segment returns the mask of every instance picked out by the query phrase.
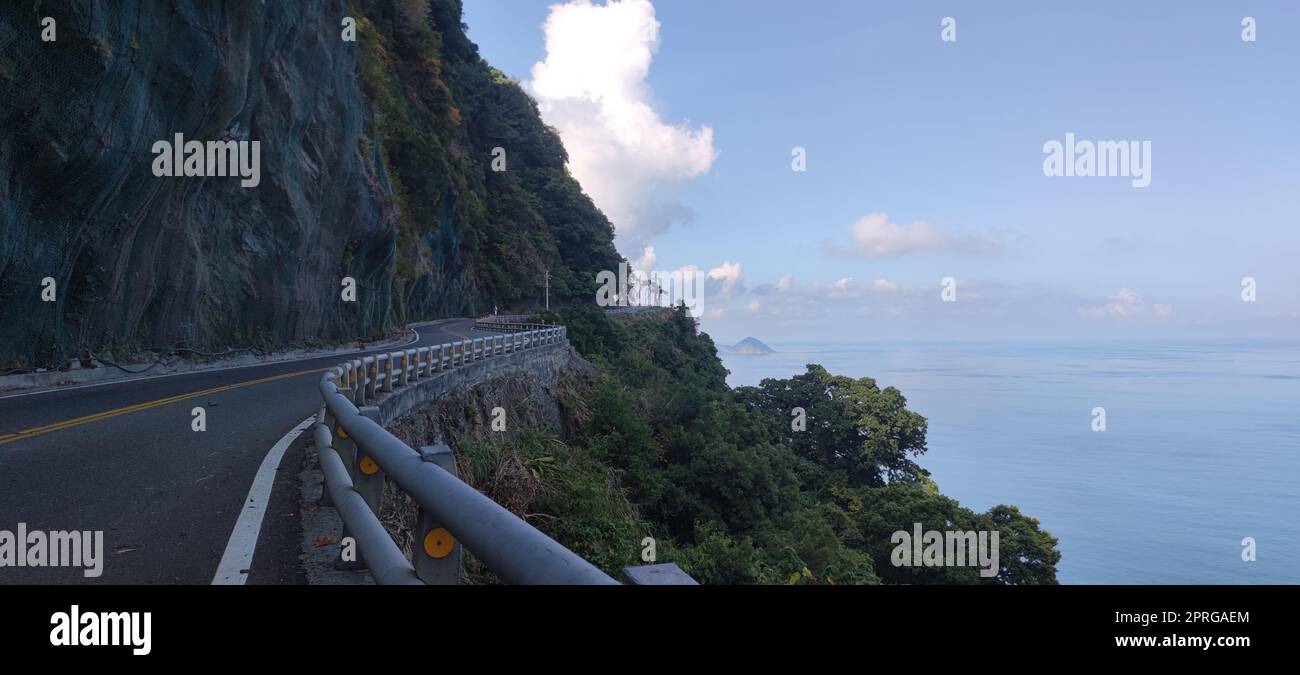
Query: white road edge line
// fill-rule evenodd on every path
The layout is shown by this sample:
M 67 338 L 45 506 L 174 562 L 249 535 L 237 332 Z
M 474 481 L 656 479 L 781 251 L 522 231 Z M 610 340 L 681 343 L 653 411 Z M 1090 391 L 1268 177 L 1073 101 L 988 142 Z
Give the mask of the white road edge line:
M 288 447 L 307 429 L 315 423 L 316 416 L 312 415 L 301 422 L 282 437 L 270 450 L 260 465 L 212 581 L 212 585 L 242 585 L 246 583 L 275 479 L 275 474 Z

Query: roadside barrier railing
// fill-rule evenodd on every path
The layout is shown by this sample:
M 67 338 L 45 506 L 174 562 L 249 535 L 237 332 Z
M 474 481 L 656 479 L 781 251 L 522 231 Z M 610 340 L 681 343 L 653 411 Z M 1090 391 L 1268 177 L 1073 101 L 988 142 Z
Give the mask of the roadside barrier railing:
M 499 334 L 347 360 L 324 374 L 319 385 L 322 403 L 313 432 L 328 495 L 322 499 L 335 505 L 344 523 L 344 538 L 350 537 L 377 584 L 455 583 L 459 580 L 461 544 L 503 581 L 514 584 L 616 584 L 613 578 L 456 477 L 454 459 L 446 445 L 413 449 L 384 429 L 376 402 L 386 395 L 453 375 L 458 370 L 491 369 L 495 362 L 519 361 L 504 357 L 568 345 L 565 327 L 490 320 L 476 321 L 476 328 L 495 331 Z M 419 508 L 409 560 L 377 518 L 386 478 L 412 498 Z

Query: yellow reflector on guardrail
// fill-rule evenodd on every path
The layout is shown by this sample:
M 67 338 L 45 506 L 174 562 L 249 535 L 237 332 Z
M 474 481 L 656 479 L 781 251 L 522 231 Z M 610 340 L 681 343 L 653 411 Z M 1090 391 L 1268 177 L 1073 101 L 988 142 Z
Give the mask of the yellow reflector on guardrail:
M 451 553 L 455 545 L 455 541 L 451 534 L 444 528 L 435 528 L 425 535 L 423 544 L 425 552 L 431 557 L 436 559 L 440 559 L 445 557 Z

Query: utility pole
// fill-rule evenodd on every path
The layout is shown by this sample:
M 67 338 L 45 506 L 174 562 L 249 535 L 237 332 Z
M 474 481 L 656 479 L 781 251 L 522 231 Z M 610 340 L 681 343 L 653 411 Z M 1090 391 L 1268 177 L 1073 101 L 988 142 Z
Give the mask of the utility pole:
M 549 312 L 549 280 L 551 276 L 549 269 L 544 271 L 545 295 L 545 309 Z

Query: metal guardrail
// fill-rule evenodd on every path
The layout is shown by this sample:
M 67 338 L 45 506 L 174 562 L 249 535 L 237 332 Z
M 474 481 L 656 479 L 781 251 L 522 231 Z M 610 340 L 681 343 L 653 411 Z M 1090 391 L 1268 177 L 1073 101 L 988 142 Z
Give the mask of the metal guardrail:
M 377 584 L 454 583 L 459 576 L 461 543 L 503 581 L 515 584 L 617 584 L 613 578 L 459 479 L 449 450 L 443 445 L 414 450 L 385 430 L 379 420 L 379 409 L 369 404 L 382 394 L 438 377 L 444 372 L 517 353 L 567 342 L 565 327 L 525 323 L 515 316 L 477 320 L 475 328 L 505 333 L 349 360 L 326 372 L 319 383 L 323 403 L 313 432 L 329 496 L 344 521 L 344 536 L 352 538 Z M 420 506 L 412 557 L 409 561 L 376 517 L 386 476 Z

